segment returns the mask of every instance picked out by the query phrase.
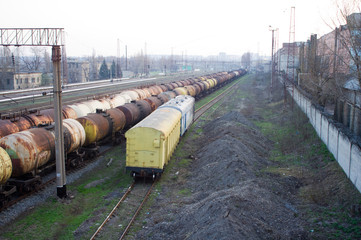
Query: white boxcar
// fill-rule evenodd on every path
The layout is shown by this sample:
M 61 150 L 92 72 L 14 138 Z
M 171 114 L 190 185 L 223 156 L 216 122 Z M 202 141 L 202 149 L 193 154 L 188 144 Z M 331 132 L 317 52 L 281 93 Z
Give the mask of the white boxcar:
M 180 95 L 173 99 L 172 99 L 166 103 L 159 107 L 160 108 L 173 108 L 181 112 L 182 116 L 181 117 L 181 124 L 180 135 L 182 136 L 193 122 L 194 114 L 194 109 L 195 99 L 192 97 L 188 95 Z

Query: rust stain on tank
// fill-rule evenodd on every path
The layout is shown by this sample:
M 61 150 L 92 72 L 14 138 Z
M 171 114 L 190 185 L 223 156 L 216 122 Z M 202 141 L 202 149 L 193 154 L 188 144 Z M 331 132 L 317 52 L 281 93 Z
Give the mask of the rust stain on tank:
M 109 114 L 113 122 L 113 127 L 114 131 L 119 131 L 124 128 L 125 124 L 126 124 L 126 120 L 125 116 L 123 112 L 116 108 L 112 108 L 114 109 L 109 109 L 105 112 L 108 114 Z
M 19 129 L 16 124 L 13 123 L 9 120 L 0 120 L 0 138 L 1 138 L 10 134 L 17 132 L 19 132 Z
M 147 116 L 152 112 L 152 108 L 149 102 L 145 100 L 139 100 L 137 101 L 136 102 L 136 103 L 139 109 L 140 109 L 141 115 L 141 119 L 145 118 Z
M 76 112 L 73 108 L 66 106 L 64 106 L 62 111 L 64 118 L 76 119 L 78 117 Z
M 156 97 L 149 97 L 145 99 L 143 100 L 146 100 L 151 106 L 153 112 L 156 109 L 161 105 L 162 105 L 162 102 Z
M 126 120 L 126 126 L 130 126 L 135 124 L 136 123 L 140 120 L 140 111 L 136 104 L 132 103 L 129 103 L 122 106 L 118 106 L 117 108 L 125 114 Z
M 36 128 L 21 132 L 10 135 L 4 138 L 0 139 L 0 143 L 2 147 L 6 150 L 10 157 L 12 161 L 14 167 L 12 176 L 15 177 L 28 173 L 45 164 L 50 160 L 54 158 L 55 141 L 55 137 L 51 132 L 41 128 Z
M 162 104 L 163 104 L 170 100 L 169 96 L 165 94 L 159 94 L 157 97 L 161 100 Z
M 20 117 L 20 118 L 12 122 L 19 128 L 19 131 L 27 130 L 28 129 L 34 126 L 36 126 L 30 122 L 25 118 L 24 117 Z

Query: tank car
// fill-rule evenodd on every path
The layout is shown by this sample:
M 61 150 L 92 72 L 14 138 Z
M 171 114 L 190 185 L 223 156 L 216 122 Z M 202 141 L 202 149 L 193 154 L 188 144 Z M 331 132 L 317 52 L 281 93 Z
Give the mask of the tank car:
M 83 146 L 87 146 L 88 153 L 93 155 L 93 150 L 97 153 L 97 146 L 99 142 L 103 142 L 111 140 L 115 143 L 120 143 L 120 132 L 124 127 L 126 123 L 126 117 L 123 112 L 116 108 L 112 108 L 105 111 L 98 110 L 97 113 L 92 113 L 80 118 L 76 119 L 83 127 L 85 131 L 86 139 Z
M 47 127 L 35 128 L 12 134 L 4 137 L 0 139 L 0 145 L 10 157 L 12 170 L 11 175 L 7 174 L 3 177 L 2 182 L 8 182 L 9 185 L 16 186 L 18 192 L 26 192 L 30 190 L 40 182 L 40 174 L 55 166 L 52 162 L 55 158 L 55 136 L 52 125 Z M 63 124 L 64 128 L 65 145 L 64 148 L 67 154 L 73 152 L 81 147 L 85 140 L 85 132 L 81 125 L 76 121 L 72 119 L 66 119 Z M 3 164 L 0 167 L 0 172 L 8 171 L 3 167 L 7 165 Z M 69 162 L 73 159 L 69 158 L 66 160 Z

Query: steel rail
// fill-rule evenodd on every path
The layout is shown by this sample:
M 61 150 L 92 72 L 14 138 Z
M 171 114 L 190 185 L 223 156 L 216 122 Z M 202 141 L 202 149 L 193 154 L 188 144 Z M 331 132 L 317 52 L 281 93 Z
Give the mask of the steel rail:
M 150 194 L 154 186 L 157 181 L 154 181 L 153 183 L 146 194 L 142 202 L 136 211 L 126 228 L 123 233 L 119 239 L 120 240 L 124 239 L 124 238 L 127 234 L 131 226 L 138 215 L 140 211 L 149 197 Z
M 74 89 L 68 90 L 63 90 L 62 93 L 64 94 L 76 92 L 85 91 L 93 89 L 105 88 L 112 87 L 120 85 L 124 85 L 125 86 L 141 80 L 136 80 L 134 81 L 126 81 L 117 83 L 109 84 L 98 86 L 93 86 L 81 88 Z M 32 95 L 16 97 L 9 99 L 2 99 L 1 98 L 0 103 L 5 103 L 11 101 L 18 100 L 31 99 L 35 97 L 43 97 L 45 96 L 41 93 Z M 142 82 L 151 81 L 151 80 L 155 80 L 157 78 L 151 78 L 147 79 L 142 79 L 141 83 Z M 47 98 L 48 96 L 53 94 L 53 92 L 50 92 L 46 94 Z M 49 90 L 53 90 L 51 87 Z
M 122 197 L 115 206 L 102 223 L 98 228 L 96 232 L 94 233 L 90 239 L 91 240 L 92 240 L 96 237 L 103 227 L 109 220 L 119 206 L 126 198 L 133 188 L 135 184 L 135 182 L 133 182 L 128 188 L 127 190 Z
M 239 82 L 236 82 L 230 86 L 225 90 L 223 92 L 216 96 L 208 102 L 203 105 L 200 107 L 195 111 L 194 122 L 196 122 L 207 110 L 218 102 L 222 99 L 233 90 L 235 89 L 233 87 Z

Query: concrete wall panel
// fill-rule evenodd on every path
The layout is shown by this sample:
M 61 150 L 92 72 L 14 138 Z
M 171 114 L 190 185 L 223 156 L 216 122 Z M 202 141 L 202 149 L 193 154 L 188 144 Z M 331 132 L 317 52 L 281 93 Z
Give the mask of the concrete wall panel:
M 306 102 L 306 114 L 310 120 L 311 116 L 311 112 L 310 114 L 311 109 L 311 105 L 309 101 L 307 99 Z
M 322 122 L 321 127 L 321 138 L 326 145 L 328 145 L 328 129 L 329 123 L 327 117 L 326 117 L 322 115 L 321 122 Z
M 328 140 L 328 148 L 335 158 L 336 159 L 337 159 L 338 151 L 338 138 L 339 130 L 332 124 L 329 125 Z
M 350 179 L 359 191 L 361 192 L 361 150 L 357 145 L 353 144 L 352 147 L 351 154 L 350 173 Z
M 322 123 L 321 119 L 322 121 L 322 116 L 319 110 L 315 109 L 315 129 L 319 137 L 321 137 L 321 131 Z
M 301 94 L 300 96 L 299 94 L 300 98 L 300 102 L 299 106 L 303 112 L 305 112 L 304 109 L 304 99 Z
M 301 102 L 299 91 L 296 89 L 294 89 L 295 101 L 296 101 L 299 106 L 300 104 L 300 100 Z
M 349 176 L 350 158 L 351 154 L 350 149 L 351 151 L 351 143 L 347 136 L 341 132 L 339 133 L 338 144 L 338 153 L 337 158 L 336 158 L 339 164 L 346 174 L 348 176 Z
M 314 106 L 312 104 L 310 107 L 310 118 L 309 116 L 310 122 L 315 129 L 316 120 L 315 117 L 315 112 L 316 110 Z

